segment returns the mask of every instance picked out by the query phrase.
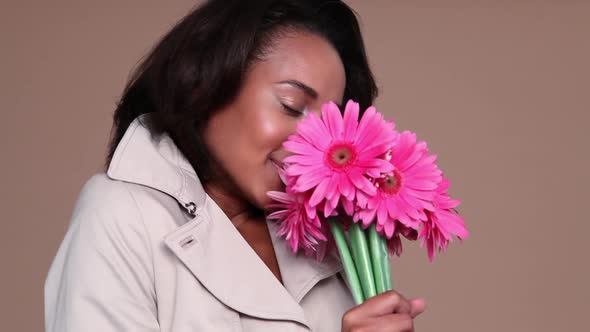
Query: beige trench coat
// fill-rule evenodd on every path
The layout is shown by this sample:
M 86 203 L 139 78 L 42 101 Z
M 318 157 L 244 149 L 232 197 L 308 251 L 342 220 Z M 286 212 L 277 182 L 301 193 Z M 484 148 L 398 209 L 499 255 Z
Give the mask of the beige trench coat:
M 283 240 L 274 236 L 276 225 L 269 223 L 283 284 L 279 282 L 242 237 L 219 207 L 204 191 L 194 171 L 168 136 L 153 138 L 143 123 L 149 119 L 149 115 L 138 118 L 132 123 L 118 147 L 106 174 L 95 175 L 85 185 L 76 205 L 69 228 L 50 269 L 45 286 L 45 329 L 52 332 L 87 331 L 285 331 L 339 331 L 343 313 L 354 305 L 340 273 L 341 265 L 336 257 L 330 255 L 321 263 L 301 255 L 295 255 L 288 250 Z

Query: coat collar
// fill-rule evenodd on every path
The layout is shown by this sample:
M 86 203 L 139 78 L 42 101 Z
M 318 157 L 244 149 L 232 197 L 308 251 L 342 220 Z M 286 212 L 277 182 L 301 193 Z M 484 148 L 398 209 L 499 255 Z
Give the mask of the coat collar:
M 206 199 L 206 194 L 192 167 L 175 145 L 168 135 L 153 136 L 149 130 L 150 114 L 144 114 L 133 121 L 129 126 L 117 147 L 107 171 L 108 176 L 114 179 L 143 185 L 163 192 L 171 196 L 184 206 L 192 203 L 197 207 L 203 206 Z
M 341 271 L 341 265 L 335 256 L 328 256 L 321 263 L 312 258 L 294 254 L 288 250 L 284 240 L 276 237 L 276 224 L 268 222 L 275 252 L 283 280 L 282 285 L 242 237 L 221 209 L 207 194 L 190 164 L 167 135 L 152 136 L 147 126 L 149 114 L 138 118 L 129 127 L 115 152 L 107 173 L 113 179 L 139 184 L 164 192 L 174 198 L 195 217 L 162 238 L 165 244 L 209 292 L 229 307 L 248 315 L 265 319 L 291 320 L 309 326 L 299 303 L 311 288 L 320 281 Z

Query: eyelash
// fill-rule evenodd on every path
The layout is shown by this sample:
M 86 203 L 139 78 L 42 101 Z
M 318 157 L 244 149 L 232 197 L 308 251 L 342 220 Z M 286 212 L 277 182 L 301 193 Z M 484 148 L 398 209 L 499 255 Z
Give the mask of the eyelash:
M 289 113 L 290 116 L 298 117 L 304 115 L 304 111 L 300 111 L 290 107 L 285 104 L 281 103 L 282 106 L 285 111 Z

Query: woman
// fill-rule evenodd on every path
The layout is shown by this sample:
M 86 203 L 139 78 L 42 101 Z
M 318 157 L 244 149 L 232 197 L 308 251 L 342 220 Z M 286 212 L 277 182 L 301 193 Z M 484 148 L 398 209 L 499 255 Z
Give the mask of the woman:
M 265 220 L 263 209 L 270 202 L 265 192 L 282 188 L 277 171 L 286 152 L 280 146 L 307 112 L 318 112 L 323 102 L 356 99 L 364 109 L 373 102 L 377 90 L 367 62 L 357 20 L 349 7 L 339 0 L 294 0 L 211 0 L 182 19 L 157 45 L 138 68 L 126 88 L 114 116 L 113 133 L 107 173 L 96 175 L 87 182 L 78 200 L 69 229 L 50 270 L 46 284 L 46 330 L 55 331 L 412 331 L 412 319 L 425 308 L 422 300 L 409 301 L 392 291 L 354 307 L 336 257 L 329 256 L 322 262 L 288 252 L 283 241 L 275 237 L 275 226 Z

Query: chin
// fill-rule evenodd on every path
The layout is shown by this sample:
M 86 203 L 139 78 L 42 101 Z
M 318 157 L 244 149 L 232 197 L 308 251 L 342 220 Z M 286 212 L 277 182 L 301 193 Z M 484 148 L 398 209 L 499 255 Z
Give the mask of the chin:
M 255 205 L 261 209 L 265 209 L 269 204 L 273 203 L 273 201 L 267 194 L 267 192 L 272 191 L 284 191 L 284 186 L 280 180 L 279 178 L 277 182 L 273 183 L 270 185 L 265 186 L 261 192 L 256 195 L 255 200 Z
M 265 197 L 258 200 L 258 204 L 256 204 L 258 208 L 263 209 L 261 210 L 266 210 L 267 206 L 273 202 L 269 197 L 265 195 Z

